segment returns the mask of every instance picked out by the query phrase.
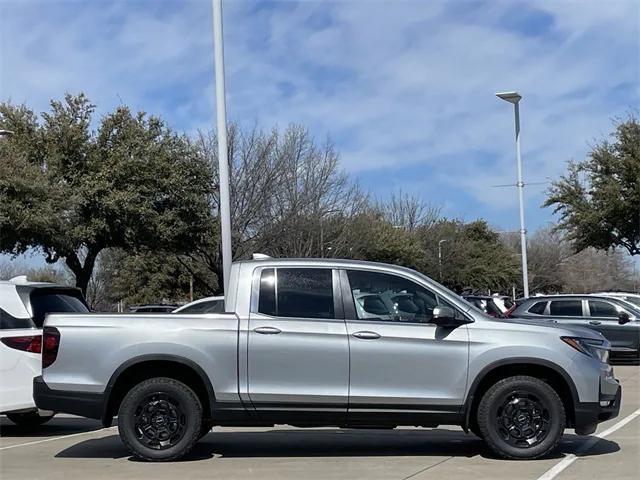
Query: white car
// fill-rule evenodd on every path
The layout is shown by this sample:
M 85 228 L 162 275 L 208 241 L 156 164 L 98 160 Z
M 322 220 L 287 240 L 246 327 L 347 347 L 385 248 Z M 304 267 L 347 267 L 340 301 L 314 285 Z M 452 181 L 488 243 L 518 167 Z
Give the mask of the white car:
M 206 297 L 186 304 L 172 311 L 172 313 L 224 313 L 224 296 L 213 296 L 211 297 Z
M 20 425 L 32 426 L 44 423 L 53 417 L 54 412 L 40 411 L 36 408 L 33 398 L 33 378 L 41 374 L 42 326 L 46 313 L 61 312 L 89 312 L 88 308 L 79 289 L 47 283 L 28 282 L 24 275 L 7 281 L 0 281 L 0 413 L 5 415 L 13 422 Z
M 623 292 L 602 292 L 593 295 L 606 296 L 619 299 L 624 301 L 630 303 L 637 308 L 640 308 L 640 294 L 631 293 Z

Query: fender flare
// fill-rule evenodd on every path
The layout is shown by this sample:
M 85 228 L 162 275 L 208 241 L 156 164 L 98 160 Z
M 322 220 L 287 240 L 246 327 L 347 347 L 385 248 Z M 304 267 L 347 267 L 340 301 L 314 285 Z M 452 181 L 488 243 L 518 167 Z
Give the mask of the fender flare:
M 514 357 L 498 360 L 491 363 L 484 367 L 476 376 L 471 384 L 465 401 L 463 405 L 463 414 L 464 418 L 462 427 L 466 433 L 469 427 L 471 411 L 471 407 L 475 399 L 475 394 L 478 387 L 488 374 L 497 368 L 509 365 L 530 364 L 546 367 L 551 369 L 561 376 L 567 384 L 571 393 L 574 407 L 579 404 L 579 398 L 575 384 L 569 374 L 562 367 L 555 363 L 547 360 L 534 357 Z
M 213 415 L 215 402 L 216 404 L 214 389 L 208 376 L 200 366 L 190 359 L 180 356 L 169 354 L 144 354 L 130 359 L 119 366 L 111 376 L 103 393 L 104 397 L 102 420 L 103 426 L 110 426 L 113 417 L 109 415 L 109 409 L 112 391 L 120 376 L 129 368 L 141 363 L 152 361 L 166 361 L 180 364 L 192 369 L 197 373 L 206 388 L 209 399 L 210 407 L 210 414 Z

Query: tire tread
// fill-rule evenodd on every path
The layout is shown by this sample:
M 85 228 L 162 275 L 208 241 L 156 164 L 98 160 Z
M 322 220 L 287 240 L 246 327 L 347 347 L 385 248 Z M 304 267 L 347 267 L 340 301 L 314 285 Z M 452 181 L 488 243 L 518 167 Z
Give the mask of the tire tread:
M 478 424 L 482 437 L 491 449 L 501 457 L 514 460 L 527 459 L 534 459 L 544 457 L 557 448 L 562 436 L 566 423 L 566 415 L 562 401 L 558 394 L 550 385 L 538 378 L 524 375 L 518 375 L 505 378 L 497 382 L 486 391 L 480 402 L 477 412 L 477 418 Z M 551 401 L 557 405 L 559 410 L 560 431 L 552 442 L 548 447 L 533 455 L 513 455 L 503 449 L 492 437 L 489 424 L 492 420 L 490 414 L 490 410 L 496 398 L 504 387 L 513 384 L 521 384 L 528 383 L 533 384 L 551 397 Z M 522 451 L 530 453 L 525 450 Z
M 156 457 L 148 455 L 128 438 L 128 432 L 125 431 L 126 426 L 118 424 L 120 437 L 125 446 L 137 457 L 143 460 L 153 462 L 167 462 L 176 460 L 181 458 L 190 452 L 200 437 L 201 430 L 200 425 L 193 429 L 191 436 L 181 449 L 170 455 L 161 457 Z M 192 389 L 180 381 L 166 377 L 155 377 L 143 381 L 131 389 L 125 396 L 120 407 L 121 412 L 123 408 L 129 408 L 126 404 L 128 398 L 135 395 L 139 391 L 148 388 L 149 385 L 158 385 L 160 392 L 163 386 L 169 385 L 180 390 L 187 395 L 194 405 L 196 409 L 196 414 L 198 422 L 202 422 L 202 406 L 199 399 Z

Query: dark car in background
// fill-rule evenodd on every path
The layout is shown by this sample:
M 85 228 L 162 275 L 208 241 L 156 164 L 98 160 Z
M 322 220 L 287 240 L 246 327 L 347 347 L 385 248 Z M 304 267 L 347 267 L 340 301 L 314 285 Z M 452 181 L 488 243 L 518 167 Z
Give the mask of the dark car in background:
M 509 316 L 516 306 L 516 305 L 510 297 L 502 295 L 463 295 L 463 298 L 468 301 L 481 310 L 493 317 L 500 318 L 504 318 Z
M 531 297 L 524 300 L 511 312 L 510 317 L 547 321 L 551 320 L 564 324 L 589 328 L 599 332 L 612 343 L 611 353 L 612 358 L 620 360 L 626 359 L 636 361 L 640 360 L 640 310 L 630 303 L 613 297 L 590 295 L 554 295 Z

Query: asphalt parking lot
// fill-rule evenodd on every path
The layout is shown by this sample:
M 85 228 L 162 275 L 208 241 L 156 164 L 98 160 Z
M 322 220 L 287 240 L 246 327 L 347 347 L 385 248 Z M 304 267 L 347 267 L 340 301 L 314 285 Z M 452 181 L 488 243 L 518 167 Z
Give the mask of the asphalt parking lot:
M 102 429 L 98 422 L 66 416 L 57 417 L 37 430 L 28 431 L 18 428 L 2 417 L 0 425 L 0 476 L 3 480 L 16 479 L 120 478 L 189 479 L 373 479 L 502 479 L 607 479 L 618 480 L 640 478 L 640 366 L 617 366 L 614 371 L 623 384 L 623 403 L 619 417 L 600 425 L 596 434 L 605 438 L 576 436 L 567 430 L 557 454 L 550 458 L 533 461 L 506 461 L 495 458 L 479 439 L 456 428 L 379 430 L 296 429 L 288 427 L 265 429 L 216 428 L 202 440 L 184 461 L 166 464 L 154 464 L 139 462 L 131 458 L 119 439 L 116 428 Z

